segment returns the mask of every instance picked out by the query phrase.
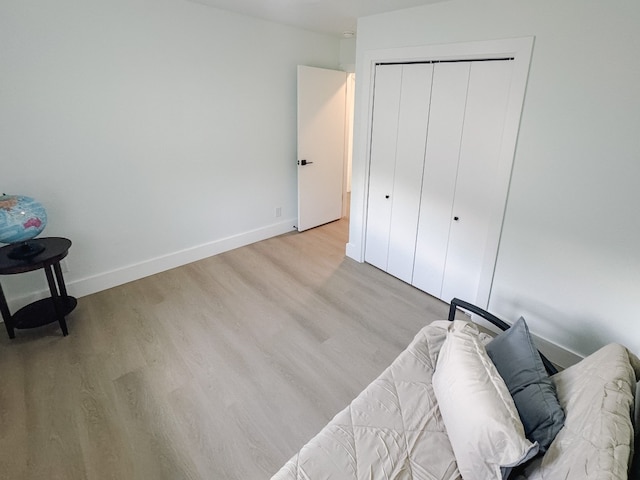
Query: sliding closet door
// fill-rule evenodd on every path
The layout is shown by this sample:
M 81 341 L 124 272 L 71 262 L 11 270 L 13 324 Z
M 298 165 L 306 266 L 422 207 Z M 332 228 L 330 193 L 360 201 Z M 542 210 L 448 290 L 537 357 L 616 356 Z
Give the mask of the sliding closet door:
M 449 301 L 454 297 L 475 301 L 479 289 L 490 226 L 496 224 L 492 220 L 497 216 L 502 217 L 505 199 L 496 199 L 499 161 L 511 84 L 513 62 L 508 61 L 471 62 L 466 107 L 452 214 L 452 218 L 441 298 Z
M 402 65 L 376 66 L 373 108 L 371 147 L 369 195 L 367 220 L 365 261 L 383 270 L 387 271 L 387 264 L 392 204 L 390 196 L 393 190 L 393 182 L 395 167 L 395 157 L 397 138 L 402 75 Z
M 367 221 L 365 260 L 395 276 L 445 301 L 458 297 L 472 302 L 476 301 L 484 271 L 492 269 L 488 252 L 496 252 L 498 245 L 488 245 L 497 241 L 503 212 L 505 199 L 496 199 L 496 192 L 506 190 L 496 183 L 505 177 L 498 174 L 511 82 L 513 61 L 505 60 L 477 61 L 377 66 L 374 89 L 369 197 Z
M 381 65 L 376 68 L 373 121 L 367 238 L 365 256 L 366 261 L 409 283 L 412 279 L 426 138 L 429 115 L 431 85 L 433 66 L 429 64 L 410 65 Z
M 414 269 L 412 285 L 441 299 L 450 227 L 453 215 L 453 207 L 460 149 L 467 97 L 467 90 L 471 63 L 438 63 L 434 69 L 428 140 L 426 147 L 425 161 Z
M 389 244 L 388 265 L 387 272 L 408 283 L 412 281 L 418 224 L 427 128 L 429 120 L 429 114 L 433 68 L 433 64 L 404 65 L 400 104 L 393 193 Z

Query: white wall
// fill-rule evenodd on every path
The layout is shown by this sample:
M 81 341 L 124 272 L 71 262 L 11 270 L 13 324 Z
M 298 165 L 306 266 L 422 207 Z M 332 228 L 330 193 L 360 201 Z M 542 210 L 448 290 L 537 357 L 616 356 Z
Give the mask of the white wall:
M 65 236 L 73 240 L 66 276 L 72 293 L 82 295 L 292 229 L 296 215 L 296 64 L 338 68 L 341 40 L 222 11 L 184 0 L 5 0 L 0 5 L 0 191 L 34 196 L 46 206 L 50 219 L 43 236 Z M 0 279 L 15 306 L 19 297 L 46 288 L 42 271 L 21 276 Z M 282 218 L 275 218 L 275 207 L 282 207 Z
M 640 161 L 640 63 L 636 62 L 640 46 L 640 3 L 634 0 L 566 0 L 560 3 L 550 0 L 456 0 L 359 19 L 358 31 L 356 79 L 368 74 L 362 61 L 366 50 L 506 38 L 535 35 L 535 43 L 496 272 L 489 309 L 512 321 L 523 314 L 535 333 L 584 356 L 610 341 L 621 342 L 640 354 L 640 316 L 637 303 L 640 296 Z M 356 141 L 354 154 L 350 241 L 347 252 L 358 259 L 364 212 L 364 171 L 363 106 L 369 100 L 356 88 Z
M 340 68 L 346 72 L 355 73 L 356 49 L 356 37 L 350 38 L 345 38 L 340 41 Z

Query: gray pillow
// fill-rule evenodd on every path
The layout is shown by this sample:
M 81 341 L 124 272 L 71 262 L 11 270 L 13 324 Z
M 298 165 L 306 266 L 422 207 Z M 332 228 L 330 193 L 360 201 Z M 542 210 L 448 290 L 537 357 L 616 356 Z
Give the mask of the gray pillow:
M 545 452 L 557 434 L 564 424 L 565 415 L 558 401 L 554 385 L 547 373 L 537 350 L 533 343 L 525 320 L 521 317 L 511 328 L 503 332 L 486 345 L 486 349 L 488 354 L 505 382 L 514 401 L 524 427 L 527 438 L 533 442 L 537 441 L 540 446 L 540 452 Z

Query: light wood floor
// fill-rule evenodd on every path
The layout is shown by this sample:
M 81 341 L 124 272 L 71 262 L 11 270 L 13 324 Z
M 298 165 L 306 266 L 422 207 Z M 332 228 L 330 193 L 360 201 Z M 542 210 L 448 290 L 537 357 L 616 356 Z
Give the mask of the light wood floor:
M 80 299 L 78 308 L 68 317 L 70 336 L 63 338 L 55 324 L 31 331 L 18 331 L 15 341 L 0 335 L 0 479 L 268 479 L 286 460 L 343 408 L 403 350 L 421 327 L 435 319 L 446 318 L 447 305 L 372 267 L 344 257 L 348 223 L 343 220 L 307 232 L 284 235 Z

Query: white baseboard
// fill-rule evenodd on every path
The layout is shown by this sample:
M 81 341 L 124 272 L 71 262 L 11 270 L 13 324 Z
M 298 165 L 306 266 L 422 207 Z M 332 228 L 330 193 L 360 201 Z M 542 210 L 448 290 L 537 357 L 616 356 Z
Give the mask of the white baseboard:
M 569 367 L 581 361 L 584 357 L 572 351 L 566 349 L 536 335 L 532 334 L 536 345 L 539 349 L 550 361 L 564 369 Z
M 67 280 L 66 284 L 69 295 L 77 297 L 82 297 L 174 268 L 263 240 L 295 230 L 296 219 L 290 219 L 281 222 L 186 249 L 138 263 L 79 279 Z M 8 300 L 11 311 L 15 312 L 19 307 L 50 295 L 48 289 L 30 293 L 30 294 Z
M 577 363 L 584 358 L 580 355 L 559 345 L 553 343 L 543 338 L 531 333 L 535 344 L 539 351 L 543 353 L 551 362 L 563 369 L 567 368 Z M 472 317 L 473 322 L 481 325 L 491 331 L 498 333 L 501 331 L 495 326 L 481 317 L 474 315 Z
M 347 243 L 346 246 L 346 256 L 361 263 L 363 262 L 361 255 L 360 249 L 355 247 L 357 246 L 356 245 L 352 243 Z

